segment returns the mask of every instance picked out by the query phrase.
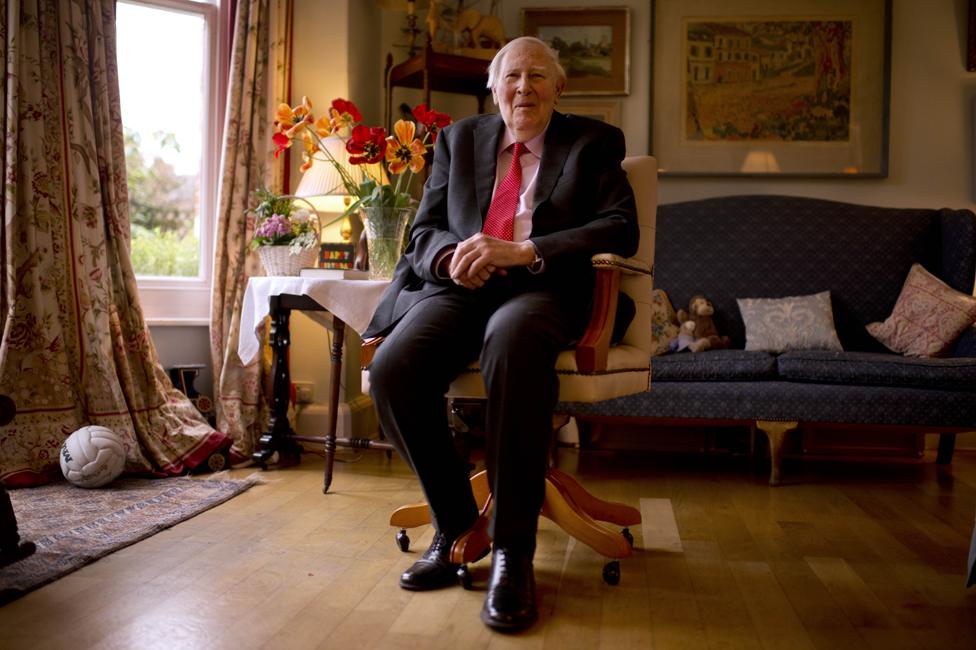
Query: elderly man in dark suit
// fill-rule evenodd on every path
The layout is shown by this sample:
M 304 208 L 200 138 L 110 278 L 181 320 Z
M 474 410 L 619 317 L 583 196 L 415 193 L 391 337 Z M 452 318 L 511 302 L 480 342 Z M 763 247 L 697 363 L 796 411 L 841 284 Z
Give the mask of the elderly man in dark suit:
M 554 369 L 555 357 L 585 330 L 595 281 L 589 257 L 603 251 L 630 257 L 637 249 L 639 235 L 633 194 L 620 165 L 626 150 L 621 130 L 600 122 L 553 111 L 567 79 L 555 53 L 541 40 L 524 36 L 503 46 L 490 65 L 488 84 L 501 115 L 476 115 L 444 128 L 437 139 L 433 164 L 406 251 L 363 339 L 386 336 L 370 366 L 371 391 L 383 431 L 417 474 L 430 506 L 436 531 L 432 546 L 399 580 L 404 589 L 427 590 L 454 584 L 457 566 L 450 563 L 450 546 L 475 520 L 478 514 L 468 481 L 467 466 L 457 454 L 450 435 L 443 397 L 451 381 L 472 361 L 479 358 L 488 397 L 486 416 L 486 464 L 494 500 L 492 573 L 481 619 L 492 628 L 515 631 L 531 624 L 536 616 L 533 559 L 538 514 L 544 497 L 544 476 L 559 382 Z

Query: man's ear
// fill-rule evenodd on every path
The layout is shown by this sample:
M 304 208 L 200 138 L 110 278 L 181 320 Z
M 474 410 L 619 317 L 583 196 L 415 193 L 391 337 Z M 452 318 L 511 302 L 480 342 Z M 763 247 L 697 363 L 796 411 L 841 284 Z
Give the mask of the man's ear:
M 555 99 L 557 103 L 562 94 L 565 88 L 565 80 L 560 80 L 556 82 L 555 91 Z

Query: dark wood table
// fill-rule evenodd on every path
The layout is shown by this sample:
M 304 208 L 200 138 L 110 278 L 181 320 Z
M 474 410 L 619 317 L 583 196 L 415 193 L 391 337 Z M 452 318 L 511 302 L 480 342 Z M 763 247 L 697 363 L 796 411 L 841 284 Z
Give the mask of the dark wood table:
M 299 463 L 303 448 L 301 442 L 319 444 L 324 446 L 326 462 L 323 485 L 323 493 L 327 492 L 331 485 L 336 447 L 385 450 L 389 455 L 395 448 L 388 442 L 366 438 L 337 437 L 336 433 L 342 366 L 342 355 L 346 323 L 324 306 L 308 295 L 282 293 L 269 295 L 270 315 L 271 319 L 270 344 L 272 351 L 272 390 L 271 415 L 268 430 L 261 437 L 252 458 L 262 469 L 266 469 L 274 453 L 278 453 L 278 462 L 283 465 Z M 310 436 L 298 435 L 292 430 L 287 417 L 288 404 L 290 399 L 290 381 L 289 358 L 290 338 L 289 323 L 292 310 L 331 312 L 334 334 L 330 352 L 331 363 L 329 413 L 325 436 Z

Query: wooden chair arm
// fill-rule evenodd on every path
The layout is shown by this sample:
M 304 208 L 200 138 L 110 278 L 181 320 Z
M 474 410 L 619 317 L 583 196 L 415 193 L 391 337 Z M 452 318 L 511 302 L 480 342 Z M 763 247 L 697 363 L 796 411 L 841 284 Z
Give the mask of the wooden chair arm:
M 576 362 L 578 370 L 583 373 L 592 373 L 605 371 L 607 367 L 610 342 L 616 315 L 620 275 L 621 271 L 618 266 L 602 265 L 597 267 L 593 304 L 593 308 L 588 326 L 576 348 Z
M 606 253 L 592 256 L 591 262 L 597 272 L 594 292 L 593 309 L 588 327 L 576 348 L 576 357 L 577 369 L 583 373 L 592 373 L 606 371 L 610 344 L 615 322 L 619 288 L 620 274 L 635 275 L 639 274 L 653 276 L 653 269 L 641 260 Z
M 361 349 L 361 369 L 366 370 L 370 363 L 379 345 L 386 338 L 383 336 L 377 336 L 362 340 Z
M 641 260 L 633 258 L 624 258 L 614 254 L 606 253 L 595 255 L 591 258 L 592 265 L 596 268 L 619 268 L 622 272 L 632 275 L 640 274 L 653 276 L 653 268 L 649 266 Z

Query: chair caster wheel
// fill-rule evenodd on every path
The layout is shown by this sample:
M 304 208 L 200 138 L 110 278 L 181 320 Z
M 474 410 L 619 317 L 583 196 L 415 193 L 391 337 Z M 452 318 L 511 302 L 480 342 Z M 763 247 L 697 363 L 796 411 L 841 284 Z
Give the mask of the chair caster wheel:
M 615 586 L 619 584 L 620 578 L 620 565 L 619 561 L 615 560 L 607 563 L 603 569 L 603 579 L 608 585 Z
M 461 564 L 457 570 L 456 574 L 457 574 L 459 584 L 466 590 L 470 590 L 472 587 L 472 578 L 466 564 Z
M 634 538 L 628 528 L 623 528 L 621 533 L 632 549 L 634 546 Z
M 405 553 L 408 551 L 410 543 L 410 539 L 405 530 L 401 528 L 399 532 L 397 533 L 396 538 L 397 543 L 401 551 Z

